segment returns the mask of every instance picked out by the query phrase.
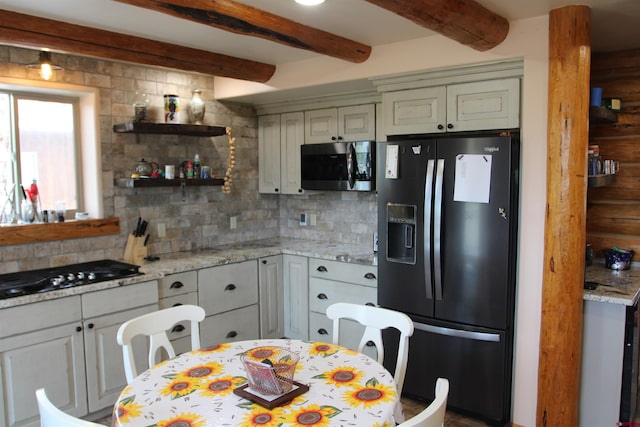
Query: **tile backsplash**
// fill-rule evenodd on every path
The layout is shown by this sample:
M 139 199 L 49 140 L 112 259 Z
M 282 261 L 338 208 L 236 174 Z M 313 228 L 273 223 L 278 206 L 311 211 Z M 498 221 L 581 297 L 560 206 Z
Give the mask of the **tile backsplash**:
M 0 273 L 10 272 L 107 258 L 122 259 L 127 236 L 133 229 L 139 215 L 150 222 L 149 254 L 161 256 L 170 252 L 209 248 L 219 245 L 278 236 L 336 241 L 361 245 L 364 251 L 371 250 L 371 236 L 376 227 L 375 193 L 329 192 L 311 195 L 292 196 L 258 194 L 257 118 L 252 105 L 214 101 L 213 77 L 204 75 L 68 55 L 55 54 L 55 60 L 66 68 L 55 76 L 56 81 L 99 88 L 99 133 L 102 156 L 103 203 L 105 217 L 114 216 L 120 219 L 120 235 L 7 246 L 0 247 Z M 119 134 L 112 132 L 113 124 L 129 121 L 133 118 L 133 101 L 138 91 L 148 94 L 150 100 L 149 121 L 162 122 L 162 98 L 165 93 L 177 93 L 185 107 L 191 97 L 191 90 L 201 89 L 206 106 L 205 124 L 231 127 L 236 140 L 236 163 L 231 194 L 223 194 L 220 187 L 187 187 L 183 192 L 179 187 L 157 188 L 126 188 L 115 185 L 116 180 L 130 176 L 134 164 L 142 159 L 155 162 L 163 169 L 165 164 L 175 164 L 199 154 L 202 165 L 211 166 L 214 175 L 221 176 L 226 168 L 228 145 L 226 136 L 210 138 L 169 135 Z M 37 79 L 23 67 L 37 55 L 37 51 L 0 45 L 0 78 Z M 300 225 L 301 212 L 314 219 L 305 226 Z M 158 237 L 158 224 L 164 224 L 166 237 Z M 230 228 L 230 217 L 236 217 L 237 225 L 235 229 Z M 181 120 L 186 123 L 186 108 L 183 108 Z

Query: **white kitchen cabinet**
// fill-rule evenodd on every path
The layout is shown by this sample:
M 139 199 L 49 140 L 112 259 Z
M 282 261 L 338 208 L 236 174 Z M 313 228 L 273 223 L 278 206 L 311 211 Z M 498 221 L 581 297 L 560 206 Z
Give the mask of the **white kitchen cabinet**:
M 0 396 L 2 404 L 0 408 L 0 425 L 7 427 L 35 427 L 40 425 L 35 393 L 38 388 L 44 387 L 54 404 L 69 414 L 80 417 L 87 414 L 87 393 L 85 371 L 84 338 L 82 330 L 80 296 L 74 296 L 65 298 L 41 302 L 0 310 Z
M 122 349 L 116 340 L 117 332 L 121 324 L 131 319 L 158 310 L 158 285 L 156 281 L 150 281 L 126 287 L 122 287 L 87 293 L 82 295 L 82 307 L 86 368 L 88 407 L 89 413 L 95 412 L 114 404 L 120 393 L 127 383 L 124 371 Z M 134 345 L 137 366 L 147 366 L 147 346 L 144 337 L 138 337 Z
M 277 194 L 300 194 L 304 192 L 301 187 L 300 156 L 300 147 L 304 142 L 304 115 L 301 111 L 292 113 L 276 114 L 261 116 L 258 119 L 259 163 L 259 192 Z
M 158 280 L 159 308 L 164 309 L 185 304 L 194 305 L 198 305 L 197 280 L 197 271 L 187 271 L 164 276 Z M 167 333 L 169 339 L 176 353 L 180 354 L 191 350 L 190 322 L 184 321 L 173 326 Z
M 373 266 L 310 258 L 309 263 L 309 340 L 331 342 L 333 329 L 331 320 L 326 317 L 326 308 L 335 302 L 347 302 L 359 304 L 377 305 L 377 268 Z M 341 330 L 340 341 L 341 345 L 356 350 L 365 328 L 356 322 L 343 319 Z M 365 348 L 365 353 L 372 357 L 376 357 L 375 347 L 372 345 Z
M 283 272 L 282 255 L 276 255 L 259 259 L 259 289 L 260 311 L 260 338 L 264 339 L 273 338 L 280 338 L 284 337 L 284 307 Z
M 308 295 L 308 257 L 284 254 L 282 259 L 283 267 L 284 309 L 284 336 L 288 338 L 307 340 L 309 336 L 308 328 L 309 322 Z
M 376 129 L 375 124 L 375 104 L 360 105 L 305 111 L 304 116 L 304 144 L 319 143 L 325 143 L 343 141 L 352 141 L 375 140 L 375 133 Z
M 205 347 L 225 342 L 259 338 L 260 333 L 258 275 L 257 259 L 238 263 L 224 265 L 198 270 L 198 304 L 205 309 L 206 315 L 205 319 L 201 324 L 201 345 Z
M 385 135 L 395 135 L 495 129 L 510 129 L 519 127 L 520 80 L 516 78 L 501 79 L 388 92 L 382 93 L 382 103 L 384 127 Z

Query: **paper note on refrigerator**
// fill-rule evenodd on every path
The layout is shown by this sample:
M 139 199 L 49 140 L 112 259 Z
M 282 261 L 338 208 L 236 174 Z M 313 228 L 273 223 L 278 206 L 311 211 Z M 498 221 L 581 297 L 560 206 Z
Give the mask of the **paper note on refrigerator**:
M 385 178 L 390 179 L 398 179 L 398 163 L 399 145 L 388 145 L 387 147 L 385 163 Z
M 454 201 L 463 202 L 468 202 L 489 203 L 491 177 L 492 159 L 492 155 L 459 154 L 456 158 L 454 192 Z

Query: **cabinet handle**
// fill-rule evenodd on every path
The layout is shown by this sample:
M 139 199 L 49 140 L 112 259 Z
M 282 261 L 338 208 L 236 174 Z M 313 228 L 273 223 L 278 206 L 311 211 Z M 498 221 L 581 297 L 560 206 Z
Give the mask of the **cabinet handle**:
M 277 188 L 274 189 L 275 192 L 279 192 L 279 189 Z
M 78 326 L 77 325 L 76 330 L 77 332 L 81 332 L 82 331 L 82 327 Z
M 302 189 L 298 189 L 298 192 L 301 193 L 304 191 Z
M 267 264 L 267 261 L 265 260 L 262 261 L 263 264 Z
M 94 328 L 94 324 L 92 323 L 90 323 L 87 325 L 89 329 L 93 329 Z
M 374 274 L 370 272 L 369 272 L 364 275 L 364 278 L 369 279 L 376 279 L 376 278 L 375 274 Z
M 225 288 L 224 290 L 227 291 L 232 291 L 236 289 L 236 286 L 233 284 L 228 284 Z
M 332 136 L 331 139 L 332 141 L 336 141 L 338 139 L 334 136 Z
M 368 347 L 375 347 L 375 343 L 372 341 L 368 341 L 365 345 Z
M 375 306 L 375 304 L 370 302 L 368 302 L 364 305 L 369 306 Z
M 339 141 L 344 139 L 343 138 L 342 136 L 338 136 L 338 138 L 337 138 Z
M 176 303 L 171 307 L 175 307 L 183 305 L 182 303 Z
M 173 282 L 170 286 L 170 289 L 178 289 L 183 287 L 185 285 L 181 282 L 179 281 L 175 281 L 177 282 Z
M 183 325 L 179 324 L 175 326 L 174 326 L 171 331 L 172 333 L 177 332 L 181 332 L 185 330 L 185 327 Z
M 318 267 L 317 266 L 317 271 L 322 272 L 326 272 L 328 271 L 326 267 L 322 265 Z
M 319 333 L 317 334 L 324 335 L 328 335 L 328 333 L 326 329 L 322 328 L 320 328 L 317 332 Z
M 441 124 L 438 124 L 437 128 L 440 130 L 443 130 L 444 128 L 445 127 Z
M 453 129 L 454 125 L 453 127 L 453 124 L 449 123 L 448 125 L 447 123 L 447 128 L 449 129 Z
M 238 335 L 236 331 L 229 331 L 231 332 L 227 333 L 226 338 L 233 338 L 237 336 Z
M 317 298 L 323 300 L 327 300 L 328 298 L 325 293 L 321 293 L 317 295 Z

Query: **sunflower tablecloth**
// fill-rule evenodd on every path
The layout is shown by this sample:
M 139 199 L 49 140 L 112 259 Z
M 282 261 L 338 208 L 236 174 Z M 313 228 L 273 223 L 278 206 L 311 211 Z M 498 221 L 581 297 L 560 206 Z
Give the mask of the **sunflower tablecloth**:
M 123 390 L 114 408 L 113 423 L 115 427 L 200 427 L 223 426 L 299 427 L 306 426 L 324 427 L 329 426 L 388 427 L 395 426 L 394 411 L 399 400 L 392 375 L 379 364 L 367 356 L 340 346 L 325 343 L 294 340 L 252 340 L 222 344 L 186 353 L 159 364 L 141 374 Z M 269 410 L 234 394 L 233 389 L 246 383 L 246 374 L 240 359 L 241 353 L 260 361 L 270 357 L 264 351 L 253 355 L 251 349 L 266 346 L 285 348 L 300 355 L 293 380 L 309 385 L 309 391 L 295 398 L 289 404 Z

